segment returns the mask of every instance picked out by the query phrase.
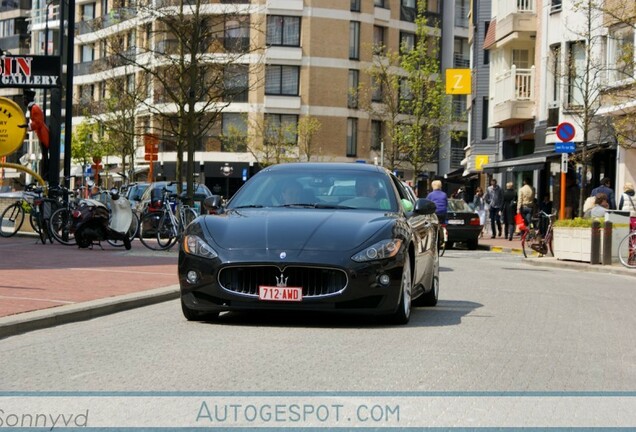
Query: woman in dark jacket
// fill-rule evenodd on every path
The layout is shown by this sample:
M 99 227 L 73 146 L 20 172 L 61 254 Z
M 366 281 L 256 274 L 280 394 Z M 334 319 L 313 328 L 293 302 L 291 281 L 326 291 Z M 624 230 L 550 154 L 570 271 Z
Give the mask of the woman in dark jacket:
M 516 198 L 517 194 L 514 189 L 514 185 L 511 181 L 506 184 L 506 188 L 503 194 L 503 205 L 502 212 L 504 228 L 505 237 L 510 241 L 512 240 L 515 230 L 515 222 L 514 220 L 516 212 Z

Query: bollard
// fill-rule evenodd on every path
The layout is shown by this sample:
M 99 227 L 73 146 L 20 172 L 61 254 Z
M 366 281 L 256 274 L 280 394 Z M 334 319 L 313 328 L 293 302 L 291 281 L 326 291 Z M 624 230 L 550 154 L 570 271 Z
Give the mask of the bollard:
M 600 264 L 600 225 L 601 227 L 600 221 L 596 220 L 592 221 L 591 236 L 591 247 L 590 264 L 597 265 L 595 264 Z
M 605 221 L 603 234 L 602 249 L 602 265 L 612 265 L 612 237 L 613 223 L 610 221 Z

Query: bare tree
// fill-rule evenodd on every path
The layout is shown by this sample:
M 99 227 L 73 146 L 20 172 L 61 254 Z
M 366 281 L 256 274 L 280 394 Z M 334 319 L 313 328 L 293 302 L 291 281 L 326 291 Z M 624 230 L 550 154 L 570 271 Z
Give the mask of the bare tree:
M 367 97 L 363 100 L 364 109 L 368 111 L 372 118 L 380 119 L 383 123 L 385 131 L 385 165 L 390 169 L 402 168 L 406 164 L 412 169 L 414 177 L 428 164 L 436 161 L 442 144 L 440 134 L 442 128 L 451 123 L 451 105 L 440 76 L 440 35 L 437 23 L 430 23 L 426 16 L 428 0 L 418 0 L 414 43 L 410 46 L 403 42 L 398 52 L 377 45 L 372 47 L 374 53 L 380 53 L 374 57 L 374 62 L 367 72 L 371 79 L 371 85 L 368 90 L 361 86 L 359 92 Z
M 599 144 L 606 141 L 612 132 L 607 118 L 598 117 L 602 99 L 601 85 L 607 72 L 603 54 L 603 17 L 600 7 L 600 0 L 576 0 L 573 4 L 574 11 L 578 12 L 578 21 L 567 24 L 576 39 L 569 43 L 566 55 L 566 67 L 565 74 L 567 99 L 565 107 L 573 120 L 580 126 L 583 135 L 580 147 L 580 151 L 572 156 L 572 160 L 582 164 L 582 183 L 579 193 L 579 214 L 583 214 L 583 205 L 588 191 L 587 182 L 588 165 L 594 153 L 600 150 Z
M 261 62 L 262 46 L 258 37 L 262 30 L 262 23 L 252 21 L 255 15 L 240 5 L 222 4 L 221 11 L 209 7 L 208 2 L 199 0 L 163 0 L 158 4 L 150 1 L 137 5 L 138 21 L 147 23 L 140 27 L 142 35 L 136 38 L 142 42 L 133 48 L 118 49 L 116 42 L 109 40 L 111 53 L 124 65 L 134 66 L 137 76 L 145 76 L 149 85 L 135 91 L 138 104 L 135 115 L 148 117 L 149 121 L 136 135 L 152 132 L 161 137 L 170 137 L 177 155 L 176 174 L 179 190 L 183 181 L 187 181 L 187 195 L 192 198 L 195 162 L 194 155 L 196 150 L 204 150 L 209 142 L 217 140 L 211 133 L 220 122 L 222 113 L 234 101 L 246 101 L 250 89 L 259 85 L 257 70 Z M 129 138 L 130 128 L 123 133 Z

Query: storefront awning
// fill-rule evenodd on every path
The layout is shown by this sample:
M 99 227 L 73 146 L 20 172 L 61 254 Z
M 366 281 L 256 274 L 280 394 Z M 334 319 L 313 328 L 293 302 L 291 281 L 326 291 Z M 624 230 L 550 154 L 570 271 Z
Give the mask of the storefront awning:
M 483 166 L 483 173 L 502 173 L 509 172 L 530 171 L 543 169 L 545 168 L 545 164 L 549 158 L 559 156 L 559 153 L 551 152 L 544 152 L 540 153 L 535 153 L 514 158 L 512 158 L 501 161 L 490 163 Z

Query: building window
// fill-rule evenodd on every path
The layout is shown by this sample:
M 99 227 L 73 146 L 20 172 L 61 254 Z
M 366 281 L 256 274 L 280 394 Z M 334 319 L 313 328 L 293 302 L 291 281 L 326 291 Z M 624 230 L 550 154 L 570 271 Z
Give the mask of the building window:
M 582 107 L 584 102 L 583 93 L 584 75 L 586 72 L 585 63 L 586 54 L 585 50 L 586 46 L 584 41 L 577 41 L 569 43 L 568 50 L 569 55 L 568 70 L 568 107 Z
M 607 55 L 608 81 L 610 85 L 614 83 L 624 81 L 634 77 L 634 36 L 635 38 L 634 28 L 630 26 L 611 30 L 607 40 Z
M 135 80 L 135 75 L 133 74 L 129 74 L 127 75 L 126 76 L 126 91 L 130 94 L 135 94 L 136 83 Z
M 385 46 L 385 28 L 381 26 L 373 26 L 373 54 L 380 55 L 384 54 Z
M 88 45 L 82 45 L 81 52 L 81 57 L 80 62 L 84 63 L 87 62 L 92 62 L 94 59 L 94 45 L 90 44 L 86 44 Z
M 562 0 L 551 0 L 551 12 L 557 12 L 562 10 Z
M 300 67 L 296 66 L 269 65 L 266 67 L 265 94 L 270 95 L 299 96 L 299 77 Z
M 457 68 L 469 68 L 470 66 L 469 52 L 468 39 L 462 38 L 454 38 L 454 66 Z
M 561 71 L 561 47 L 559 43 L 554 45 L 550 46 L 549 70 L 548 77 L 550 83 L 549 86 L 548 103 L 557 103 L 560 99 L 560 95 L 561 89 L 560 82 L 562 74 Z
M 350 6 L 350 10 L 353 12 L 360 12 L 361 10 L 361 0 L 351 0 Z
M 249 44 L 250 24 L 248 20 L 229 20 L 225 22 L 224 39 L 224 46 L 226 50 L 233 52 L 244 52 L 249 50 Z
M 469 28 L 468 12 L 469 14 L 469 0 L 455 0 L 455 26 L 462 28 Z
M 265 120 L 266 127 L 265 136 L 265 144 L 278 143 L 282 140 L 283 143 L 289 145 L 297 145 L 298 115 L 274 114 L 265 114 Z
M 357 157 L 357 146 L 358 124 L 358 118 L 347 118 L 347 140 L 346 157 Z
M 371 81 L 372 91 L 371 98 L 372 102 L 382 102 L 383 100 L 383 87 L 382 82 L 378 81 L 378 78 L 375 76 L 371 76 Z
M 358 103 L 359 81 L 359 70 L 354 69 L 350 69 L 348 75 L 348 108 L 352 108 L 354 109 L 358 108 Z
M 271 15 L 267 17 L 267 45 L 272 46 L 292 46 L 296 47 L 300 46 L 300 17 L 282 16 L 277 16 Z
M 414 33 L 404 32 L 400 32 L 400 53 L 403 54 L 407 53 L 413 50 L 415 46 L 416 37 Z
M 382 146 L 383 134 L 383 125 L 382 121 L 378 120 L 371 120 L 371 142 L 370 149 L 374 151 L 381 151 Z
M 377 7 L 384 8 L 385 6 L 385 0 L 374 0 L 374 6 Z
M 482 110 L 482 114 L 481 135 L 481 139 L 484 140 L 489 137 L 489 102 L 488 97 L 483 97 Z
M 461 167 L 461 161 L 465 158 L 465 153 L 464 148 L 466 147 L 467 141 L 466 136 L 459 136 L 461 137 L 451 139 L 451 146 L 450 169 L 457 169 Z
M 530 60 L 530 54 L 528 50 L 524 50 L 512 49 L 512 61 L 513 65 L 515 65 L 517 69 L 529 69 L 531 65 Z
M 246 144 L 247 138 L 247 121 L 245 113 L 222 113 L 222 131 L 221 150 L 225 152 L 243 152 L 247 150 Z
M 490 50 L 488 49 L 484 49 L 483 52 L 483 63 L 484 65 L 488 65 L 490 61 Z M 486 21 L 484 24 L 484 36 L 488 34 L 489 27 L 490 25 L 490 21 Z
M 452 116 L 453 120 L 458 121 L 467 121 L 468 118 L 467 113 L 467 100 L 466 96 L 462 95 L 453 95 L 452 100 Z
M 224 75 L 224 82 L 225 100 L 233 102 L 248 102 L 248 67 L 245 65 L 229 65 L 225 68 Z
M 89 3 L 81 5 L 81 16 L 80 20 L 83 21 L 89 21 L 95 19 L 95 3 Z
M 349 52 L 349 58 L 351 59 L 358 60 L 360 56 L 360 22 L 352 21 L 350 24 L 350 29 Z

